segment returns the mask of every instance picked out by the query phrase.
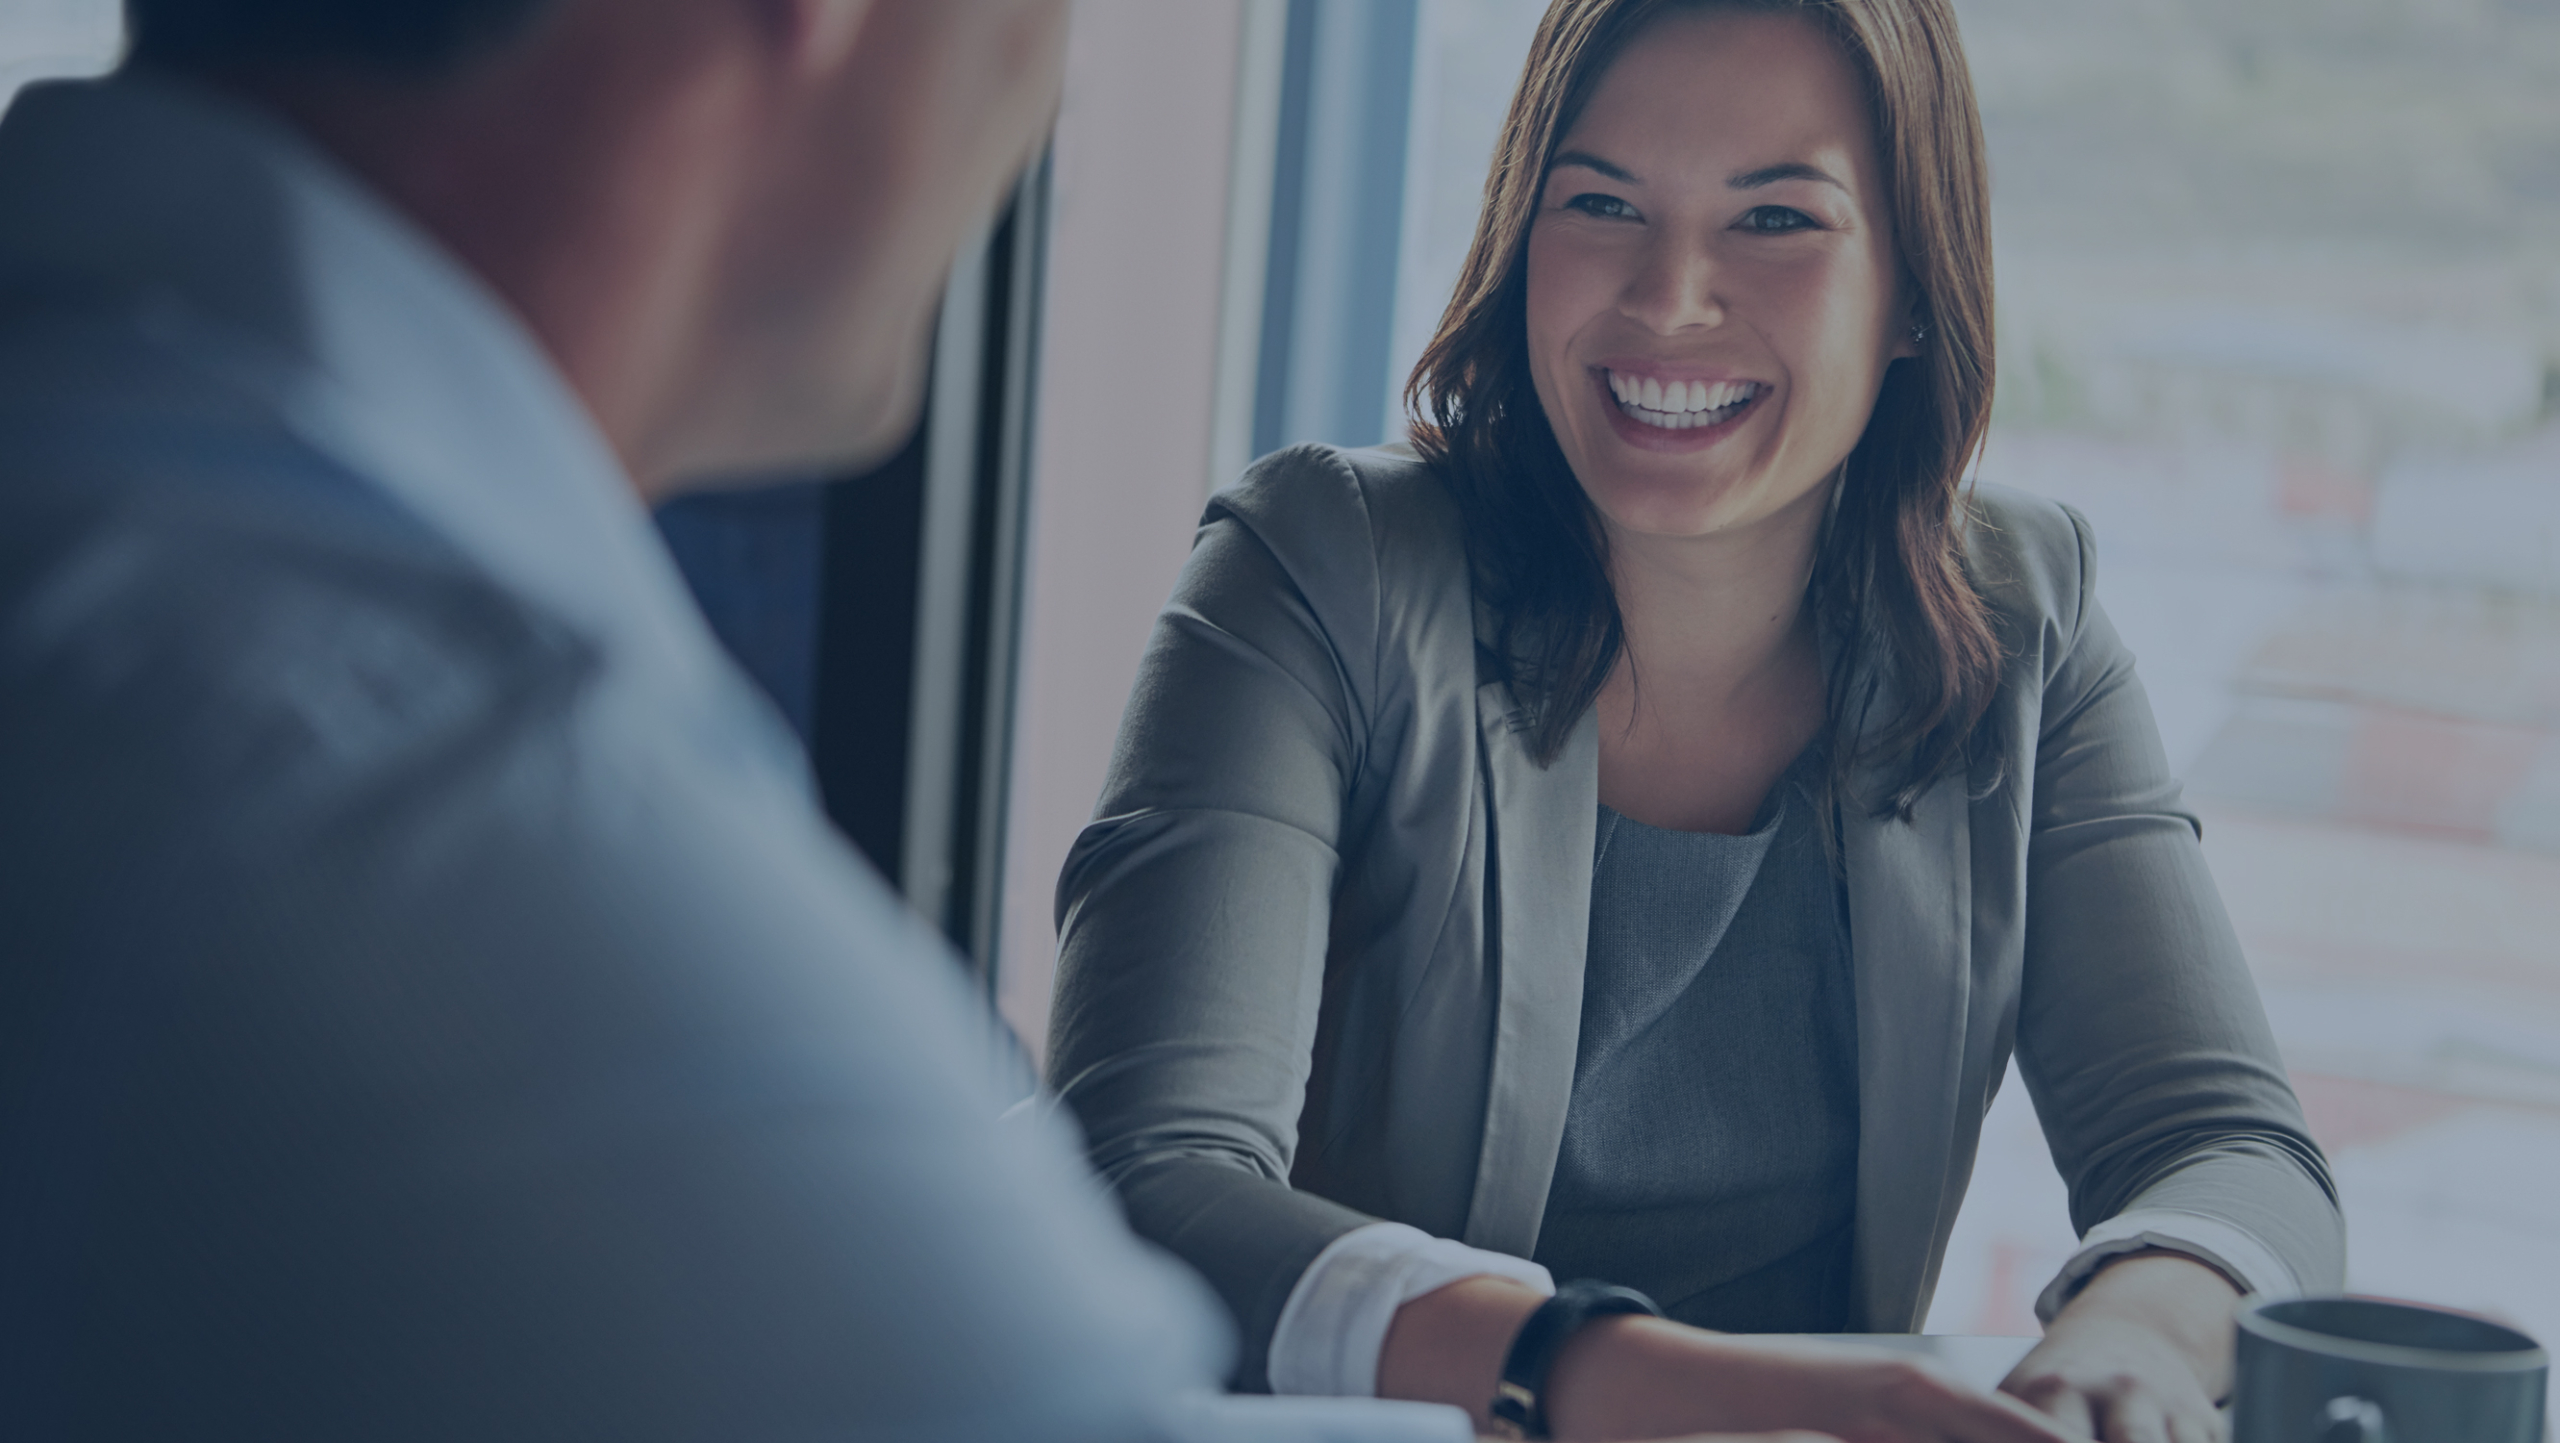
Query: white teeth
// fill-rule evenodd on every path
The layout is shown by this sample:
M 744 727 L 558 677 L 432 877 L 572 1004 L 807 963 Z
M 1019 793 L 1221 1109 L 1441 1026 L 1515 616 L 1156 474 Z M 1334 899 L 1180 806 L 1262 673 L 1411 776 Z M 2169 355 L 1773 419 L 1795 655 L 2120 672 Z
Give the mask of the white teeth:
M 1714 424 L 1729 417 L 1722 415 L 1755 398 L 1763 388 L 1756 382 L 1736 381 L 1715 383 L 1671 381 L 1667 384 L 1654 376 L 1640 380 L 1607 372 L 1608 385 L 1621 406 L 1643 423 L 1667 429 L 1685 429 Z

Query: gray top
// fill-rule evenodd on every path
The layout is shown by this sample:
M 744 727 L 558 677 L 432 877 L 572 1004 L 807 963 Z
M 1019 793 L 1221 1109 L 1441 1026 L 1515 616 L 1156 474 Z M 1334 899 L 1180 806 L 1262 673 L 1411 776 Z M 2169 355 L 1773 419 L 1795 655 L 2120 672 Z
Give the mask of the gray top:
M 1100 803 L 1060 878 L 1061 968 L 1049 1070 L 1135 1225 L 1207 1275 L 1243 1328 L 1244 1383 L 1259 1383 L 1271 1330 L 1304 1269 L 1337 1235 L 1381 1217 L 1520 1258 L 1535 1255 L 1572 1095 L 1598 803 L 1598 722 L 1586 714 L 1550 762 L 1532 756 L 1512 693 L 1479 664 L 1493 629 L 1475 602 L 1454 498 L 1412 453 L 1304 447 L 1275 454 L 1210 503 L 1191 557 L 1151 638 Z M 1964 565 L 2007 648 L 1972 773 L 1939 777 L 1902 817 L 1876 810 L 1884 778 L 1863 763 L 1845 780 L 1838 844 L 1850 918 L 1859 1118 L 1851 1329 L 1908 1331 L 1923 1318 L 1972 1165 L 1982 1119 L 2014 1051 L 2068 1190 L 2084 1248 L 2056 1279 L 2066 1289 L 2097 1247 L 2171 1246 L 2217 1261 L 2246 1286 L 2275 1292 L 2337 1286 L 2343 1235 L 2326 1167 L 2303 1122 L 2126 649 L 2094 596 L 2093 541 L 2078 515 L 2045 498 L 1979 485 L 1966 497 Z M 1863 657 L 1852 689 L 1892 687 L 1890 668 Z
M 1572 1096 L 1535 1258 L 1561 1277 L 1597 1277 L 1641 1288 L 1681 1322 L 1734 1332 L 1838 1332 L 1846 1326 L 1857 1147 L 1856 1038 L 1841 887 L 1822 838 L 1823 748 L 1809 748 L 1773 786 L 1751 831 L 1741 836 L 1660 830 L 1600 807 L 1580 1038 Z

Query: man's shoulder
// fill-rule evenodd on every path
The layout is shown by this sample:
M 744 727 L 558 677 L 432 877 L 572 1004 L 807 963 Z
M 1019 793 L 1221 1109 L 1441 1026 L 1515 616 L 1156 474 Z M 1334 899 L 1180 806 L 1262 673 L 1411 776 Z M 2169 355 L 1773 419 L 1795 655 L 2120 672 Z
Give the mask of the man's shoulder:
M 100 411 L 43 422 L 0 420 L 0 729 L 25 742 L 0 767 L 42 764 L 50 788 L 77 788 L 121 775 L 150 777 L 167 804 L 219 803 L 215 793 L 257 788 L 279 798 L 329 777 L 345 779 L 555 694 L 588 665 L 580 643 L 488 579 L 442 537 L 374 488 L 278 428 L 160 414 L 146 418 Z

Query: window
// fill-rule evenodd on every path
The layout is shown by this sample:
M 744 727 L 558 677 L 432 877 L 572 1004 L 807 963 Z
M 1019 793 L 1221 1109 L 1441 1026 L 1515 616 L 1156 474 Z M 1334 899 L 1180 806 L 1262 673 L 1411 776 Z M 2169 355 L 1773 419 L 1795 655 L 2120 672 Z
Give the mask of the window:
M 97 74 L 112 66 L 120 54 L 123 37 L 122 12 L 119 0 L 13 0 L 0 17 L 0 107 L 4 107 L 20 86 L 32 81 L 61 76 Z
M 2350 1220 L 2351 1287 L 2504 1314 L 2546 1338 L 2560 1332 L 2560 1228 L 2539 1201 L 2560 1187 L 2560 633 L 2560 78 L 2560 15 L 2527 5 L 2115 5 L 2096 0 L 1959 0 L 1993 150 L 2003 381 L 1983 478 L 2057 495 L 2088 513 L 2101 543 L 2100 597 L 2133 647 L 2314 1131 L 2331 1152 Z M 2005 1332 L 2027 1324 L 2026 1297 L 2068 1245 L 2028 1111 L 2013 1087 L 2000 1102 L 1932 1327 Z

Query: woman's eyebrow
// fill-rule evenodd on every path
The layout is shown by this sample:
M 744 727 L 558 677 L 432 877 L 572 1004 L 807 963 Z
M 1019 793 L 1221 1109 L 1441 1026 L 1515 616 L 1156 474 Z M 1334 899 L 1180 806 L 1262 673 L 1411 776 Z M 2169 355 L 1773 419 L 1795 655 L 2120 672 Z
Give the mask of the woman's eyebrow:
M 1586 152 L 1578 151 L 1563 151 L 1554 158 L 1551 169 L 1572 165 L 1590 169 L 1608 178 L 1624 184 L 1642 185 L 1640 178 L 1613 163 Z
M 1731 189 L 1751 189 L 1786 180 L 1806 180 L 1829 184 L 1845 192 L 1849 189 L 1845 183 L 1816 166 L 1801 162 L 1787 162 L 1768 166 L 1734 175 L 1726 182 Z

